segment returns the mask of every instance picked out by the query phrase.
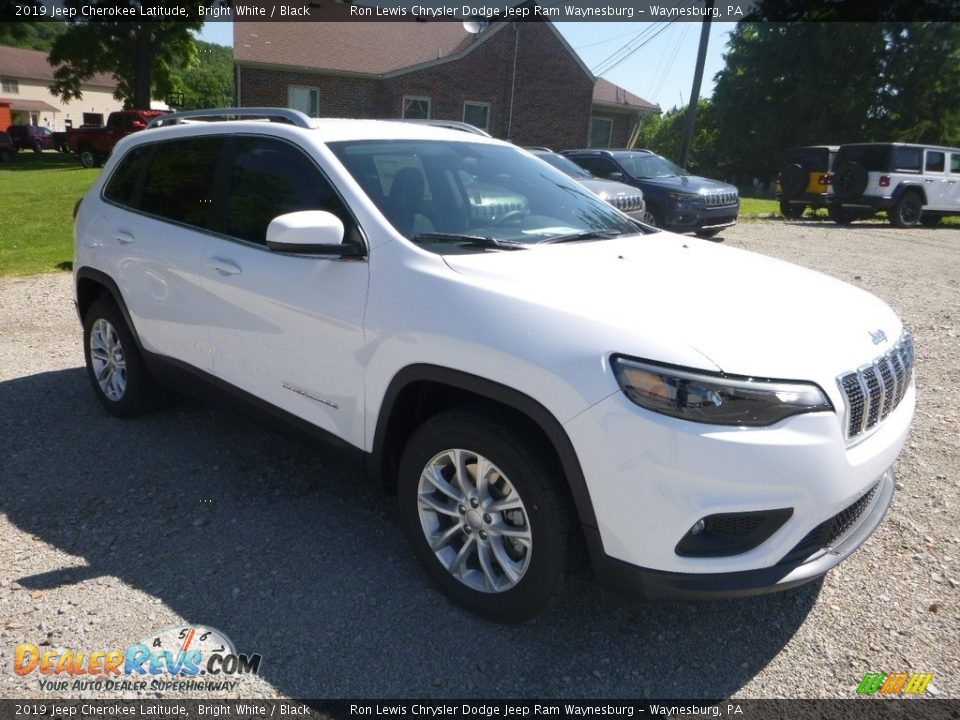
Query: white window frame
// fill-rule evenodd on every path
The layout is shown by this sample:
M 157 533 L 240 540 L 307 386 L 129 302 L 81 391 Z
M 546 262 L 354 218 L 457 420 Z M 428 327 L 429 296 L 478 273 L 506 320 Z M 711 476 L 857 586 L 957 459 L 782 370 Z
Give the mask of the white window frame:
M 295 90 L 299 90 L 317 94 L 316 95 L 316 114 L 309 112 L 305 113 L 312 117 L 319 117 L 320 111 L 320 88 L 313 86 L 309 86 L 290 84 L 288 87 L 287 107 L 291 109 L 299 109 L 294 106 L 292 94 Z
M 463 102 L 463 122 L 469 122 L 466 117 L 467 113 L 467 106 L 483 107 L 486 111 L 486 123 L 482 126 L 476 126 L 483 130 L 487 131 L 489 128 L 491 109 L 491 102 L 475 101 L 468 101 Z
M 404 95 L 402 100 L 401 111 L 401 119 L 407 119 L 406 115 L 407 101 L 425 101 L 427 104 L 427 115 L 426 119 L 432 119 L 432 101 L 430 97 L 424 96 L 420 96 Z
M 12 94 L 19 94 L 19 82 L 17 78 L 5 78 L 0 79 L 0 92 Z
M 590 148 L 607 148 L 611 147 L 613 127 L 614 127 L 614 119 L 606 116 L 593 116 L 592 114 L 590 121 L 589 135 L 588 139 Z M 603 122 L 608 124 L 608 130 L 606 138 L 606 143 L 603 145 L 595 145 L 593 142 L 594 133 L 593 128 L 595 122 Z

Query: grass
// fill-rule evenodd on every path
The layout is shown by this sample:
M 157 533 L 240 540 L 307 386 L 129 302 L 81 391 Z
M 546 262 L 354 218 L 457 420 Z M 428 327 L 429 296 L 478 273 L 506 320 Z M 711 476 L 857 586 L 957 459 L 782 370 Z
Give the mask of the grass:
M 0 163 L 0 205 L 3 209 L 0 225 L 0 276 L 23 275 L 67 270 L 71 269 L 73 253 L 72 238 L 72 212 L 75 202 L 82 197 L 97 176 L 99 169 L 83 169 L 76 156 L 47 151 L 39 154 L 21 151 L 10 163 Z
M 741 199 L 739 219 L 744 220 L 751 220 L 775 218 L 782 219 L 779 207 L 779 201 L 768 197 L 756 195 L 753 190 L 748 191 L 741 189 Z M 960 217 L 955 216 L 941 219 L 940 226 L 960 227 Z M 816 217 L 827 221 L 828 217 L 825 209 L 821 209 L 814 212 L 809 209 L 805 213 L 804 218 Z M 887 218 L 885 213 L 881 212 L 875 217 L 885 222 Z

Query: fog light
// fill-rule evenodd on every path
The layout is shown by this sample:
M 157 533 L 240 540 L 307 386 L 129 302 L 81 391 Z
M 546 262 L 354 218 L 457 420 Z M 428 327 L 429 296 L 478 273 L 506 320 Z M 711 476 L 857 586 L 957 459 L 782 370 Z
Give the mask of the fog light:
M 692 526 L 689 532 L 690 535 L 697 535 L 701 534 L 704 530 L 706 524 L 704 519 L 700 519 Z

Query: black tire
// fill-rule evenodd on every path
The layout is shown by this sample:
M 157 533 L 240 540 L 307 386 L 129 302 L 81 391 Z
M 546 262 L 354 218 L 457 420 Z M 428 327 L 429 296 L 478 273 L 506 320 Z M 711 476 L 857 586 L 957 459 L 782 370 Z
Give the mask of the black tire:
M 888 216 L 892 225 L 898 228 L 908 228 L 916 226 L 922 217 L 923 200 L 919 193 L 912 191 L 904 191 L 895 204 L 888 212 Z
M 920 224 L 925 227 L 932 228 L 938 226 L 942 219 L 942 214 L 931 212 L 924 212 L 920 218 Z
M 42 153 L 43 149 L 43 144 L 39 141 L 35 141 L 32 147 L 34 153 L 38 154 Z
M 784 167 L 781 172 L 781 186 L 782 194 L 788 198 L 792 198 L 800 196 L 806 189 L 809 177 L 809 171 L 805 166 L 795 162 Z
M 84 144 L 79 147 L 78 151 L 81 164 L 83 167 L 88 169 L 96 167 L 100 164 L 100 159 L 93 147 L 88 144 Z
M 837 207 L 828 207 L 828 215 L 831 220 L 840 225 L 846 225 L 851 223 L 859 217 L 856 212 L 847 208 Z
M 806 205 L 798 203 L 792 203 L 785 200 L 781 200 L 779 205 L 781 214 L 788 219 L 800 219 L 803 215 L 806 209 Z
M 429 419 L 412 434 L 403 451 L 398 476 L 398 496 L 401 522 L 414 551 L 430 577 L 451 600 L 474 613 L 497 621 L 514 622 L 527 619 L 541 612 L 562 587 L 573 534 L 572 511 L 561 484 L 565 482 L 560 471 L 519 424 L 498 419 L 495 413 L 476 407 L 445 412 Z M 476 489 L 466 460 L 467 492 L 460 492 L 458 484 L 447 484 L 464 502 L 455 500 L 437 490 L 428 495 L 451 512 L 445 515 L 434 511 L 421 500 L 420 482 L 425 470 L 435 462 L 441 479 L 454 478 L 451 450 L 465 450 L 468 458 L 481 456 L 494 466 L 486 476 L 491 479 L 489 494 L 474 493 L 488 501 L 472 506 L 469 490 Z M 482 512 L 489 502 L 498 502 L 517 493 L 523 509 L 490 514 Z M 498 528 L 529 532 L 530 544 L 525 548 L 498 532 Z M 468 578 L 460 579 L 439 558 L 437 553 L 445 554 L 454 565 L 456 556 L 465 555 L 462 571 Z M 449 538 L 432 549 L 427 536 L 431 522 L 438 537 Z M 515 581 L 505 573 L 512 560 L 523 565 Z M 483 569 L 481 549 L 485 554 L 488 572 Z M 507 553 L 507 564 L 496 559 Z M 479 589 L 475 584 L 480 582 L 488 589 Z M 495 494 L 506 487 L 506 495 Z M 421 519 L 421 508 L 428 516 Z
M 860 196 L 867 186 L 869 180 L 867 171 L 861 164 L 851 161 L 846 161 L 835 171 L 832 183 L 836 197 L 843 200 L 849 200 Z
M 706 239 L 713 238 L 721 232 L 721 229 L 710 229 L 708 230 L 703 230 L 695 231 L 695 236 Z
M 11 161 L 14 155 L 13 151 L 7 148 L 2 148 L 4 149 L 0 149 L 0 162 L 7 162 Z
M 135 340 L 120 311 L 112 299 L 104 297 L 94 302 L 84 317 L 84 354 L 87 372 L 98 400 L 108 412 L 118 417 L 135 417 L 153 409 L 159 396 L 158 387 L 148 371 L 138 350 Z M 113 367 L 116 381 L 112 387 L 112 395 L 105 390 L 97 376 L 98 369 L 103 370 L 102 363 L 106 357 L 106 364 L 112 366 L 120 360 L 123 364 L 123 368 Z M 119 354 L 102 351 L 106 348 L 119 348 Z M 92 346 L 98 346 L 97 358 L 92 351 Z M 122 381 L 122 391 L 118 391 Z M 104 332 L 107 328 L 113 332 Z
M 643 222 L 653 227 L 661 227 L 661 221 L 656 210 L 648 204 L 645 209 L 644 214 Z

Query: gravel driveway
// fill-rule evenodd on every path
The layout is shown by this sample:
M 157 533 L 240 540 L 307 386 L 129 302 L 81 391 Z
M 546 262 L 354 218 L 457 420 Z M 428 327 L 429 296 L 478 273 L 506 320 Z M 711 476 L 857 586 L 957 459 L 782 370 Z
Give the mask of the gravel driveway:
M 898 231 L 877 223 L 845 227 L 808 221 L 745 223 L 724 233 L 726 243 L 797 262 L 865 288 L 890 303 L 916 337 L 919 396 L 916 423 L 897 467 L 899 492 L 885 522 L 863 548 L 821 582 L 772 596 L 701 603 L 651 604 L 601 593 L 588 579 L 574 582 L 570 595 L 532 623 L 505 627 L 472 617 L 449 604 L 428 583 L 402 539 L 392 500 L 362 482 L 359 470 L 327 449 L 313 449 L 231 413 L 188 400 L 142 420 L 119 421 L 101 411 L 83 373 L 80 337 L 67 273 L 0 281 L 0 697 L 117 697 L 114 692 L 40 691 L 36 673 L 22 678 L 12 673 L 13 647 L 22 642 L 87 652 L 126 647 L 162 628 L 195 622 L 223 630 L 243 652 L 263 655 L 260 677 L 248 677 L 223 696 L 364 697 L 851 697 L 864 672 L 933 672 L 929 695 L 960 697 L 960 344 L 960 229 Z

